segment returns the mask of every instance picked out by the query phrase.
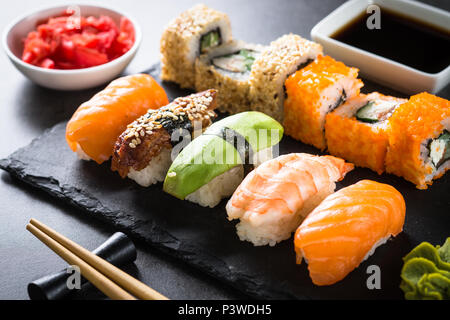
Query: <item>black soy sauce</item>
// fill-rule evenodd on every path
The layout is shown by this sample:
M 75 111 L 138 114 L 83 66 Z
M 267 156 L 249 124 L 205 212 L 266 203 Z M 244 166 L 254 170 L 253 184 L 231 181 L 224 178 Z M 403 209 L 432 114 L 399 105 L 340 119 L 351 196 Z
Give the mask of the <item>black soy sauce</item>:
M 388 10 L 381 7 L 380 14 L 381 19 L 380 29 L 369 29 L 366 24 L 367 18 L 372 14 L 367 14 L 363 12 L 353 20 L 331 35 L 333 39 L 395 61 L 427 73 L 437 73 L 447 68 L 450 64 L 450 32 L 446 30 L 430 25 L 423 21 Z

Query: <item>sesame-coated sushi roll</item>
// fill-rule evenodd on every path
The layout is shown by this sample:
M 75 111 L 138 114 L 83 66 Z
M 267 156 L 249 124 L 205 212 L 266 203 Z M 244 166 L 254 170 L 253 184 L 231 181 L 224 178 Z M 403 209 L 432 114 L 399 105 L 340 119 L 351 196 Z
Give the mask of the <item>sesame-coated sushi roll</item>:
M 196 66 L 195 85 L 197 92 L 211 88 L 218 89 L 218 94 L 217 101 L 219 110 L 233 114 L 249 110 L 250 106 L 249 95 L 250 86 L 249 77 L 254 60 L 259 57 L 264 47 L 259 45 L 248 44 L 242 41 L 234 41 L 217 47 L 202 55 L 196 61 Z
M 255 60 L 251 72 L 250 80 L 251 86 L 250 90 L 251 104 L 251 109 L 265 113 L 279 121 L 283 121 L 283 105 L 285 97 L 285 89 L 284 85 L 286 78 L 315 59 L 322 51 L 321 45 L 303 38 L 294 34 L 289 34 L 281 37 L 274 41 L 264 50 L 259 58 Z
M 284 104 L 284 126 L 287 134 L 296 139 L 322 150 L 326 148 L 324 129 L 326 115 L 338 107 L 348 99 L 358 95 L 363 84 L 361 80 L 357 79 L 358 73 L 358 69 L 348 67 L 328 56 L 319 56 L 316 60 L 289 77 L 285 83 L 287 97 Z
M 450 101 L 427 93 L 421 93 L 411 97 L 408 102 L 401 105 L 390 118 L 388 130 L 389 138 L 389 146 L 386 158 L 386 171 L 402 177 L 414 183 L 418 189 L 427 189 L 427 185 L 431 185 L 433 179 L 437 179 L 443 175 L 450 167 Z
M 182 88 L 195 88 L 195 60 L 199 55 L 207 52 L 213 48 L 226 43 L 232 40 L 231 28 L 228 16 L 225 14 L 209 8 L 205 5 L 199 4 L 181 14 L 167 26 L 162 35 L 160 46 L 162 67 L 161 76 L 162 80 L 177 82 Z
M 407 100 L 384 95 L 374 92 L 367 95 L 361 94 L 348 100 L 335 110 L 326 116 L 325 133 L 328 150 L 330 154 L 344 158 L 357 166 L 369 168 L 380 174 L 384 171 L 385 165 L 385 160 L 388 144 L 388 137 L 386 130 L 389 118 L 397 107 L 401 104 L 406 102 Z
M 188 142 L 194 137 L 201 134 L 203 129 L 207 128 L 216 116 L 214 110 L 216 106 L 216 90 L 210 90 L 178 98 L 168 105 L 156 110 L 150 110 L 144 115 L 132 123 L 128 127 L 119 137 L 115 145 L 111 167 L 112 171 L 118 171 L 122 178 L 127 177 L 146 187 L 163 180 L 172 162 L 171 155 L 173 146 L 184 141 L 178 141 L 187 138 Z

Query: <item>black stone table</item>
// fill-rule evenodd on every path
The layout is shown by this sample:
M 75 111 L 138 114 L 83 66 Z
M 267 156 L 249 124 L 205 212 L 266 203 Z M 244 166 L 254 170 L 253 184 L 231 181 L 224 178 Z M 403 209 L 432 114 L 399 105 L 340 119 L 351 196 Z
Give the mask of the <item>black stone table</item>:
M 30 281 L 64 267 L 65 263 L 24 229 L 26 224 L 32 216 L 50 225 L 58 231 L 89 249 L 95 248 L 115 230 L 82 214 L 77 210 L 32 188 L 1 171 L 0 180 L 0 299 L 27 299 L 26 286 Z M 46 129 L 61 121 L 68 119 L 82 100 L 75 94 L 64 94 L 36 86 L 23 77 L 9 62 L 5 54 L 0 54 L 0 158 L 4 158 L 18 148 L 26 145 Z M 248 0 L 208 1 L 203 3 L 230 14 L 234 38 L 266 44 L 280 35 L 291 32 L 307 37 L 315 24 L 344 1 L 340 0 L 294 0 L 290 1 Z M 137 241 L 138 257 L 135 264 L 125 270 L 172 299 L 225 299 L 248 298 L 240 292 L 196 270 L 184 263 L 167 256 Z M 159 59 L 159 40 L 162 30 L 169 20 L 184 10 L 194 5 L 198 1 L 148 1 L 96 0 L 120 8 L 136 17 L 144 33 L 142 47 L 125 73 L 133 73 L 145 70 Z M 12 2 L 0 12 L 0 30 L 4 29 L 6 24 L 24 11 L 44 6 L 56 5 L 65 1 L 29 0 Z M 89 287 L 73 297 L 80 299 L 105 298 L 95 289 Z M 423 1 L 449 11 L 450 4 L 447 0 Z

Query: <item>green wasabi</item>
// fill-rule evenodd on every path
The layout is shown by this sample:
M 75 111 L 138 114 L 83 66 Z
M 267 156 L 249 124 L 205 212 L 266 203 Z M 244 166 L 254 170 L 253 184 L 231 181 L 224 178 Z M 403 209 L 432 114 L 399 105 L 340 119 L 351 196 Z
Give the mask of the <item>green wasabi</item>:
M 450 300 L 450 238 L 448 238 L 442 247 L 438 246 L 435 247 L 427 242 L 423 242 L 415 248 L 407 255 L 403 258 L 404 264 L 401 273 L 401 277 L 402 281 L 400 287 L 403 291 L 405 295 L 405 299 L 412 300 Z
M 178 198 L 183 200 L 190 194 L 194 192 L 218 176 L 239 165 L 244 165 L 247 159 L 245 150 L 251 149 L 252 152 L 255 153 L 275 145 L 281 140 L 283 133 L 283 127 L 276 121 L 263 113 L 251 111 L 241 113 L 227 117 L 213 124 L 199 137 L 186 146 L 173 162 L 166 176 L 163 187 L 164 191 Z M 238 150 L 232 142 L 225 139 L 221 134 L 226 131 L 230 131 L 245 140 L 245 148 Z

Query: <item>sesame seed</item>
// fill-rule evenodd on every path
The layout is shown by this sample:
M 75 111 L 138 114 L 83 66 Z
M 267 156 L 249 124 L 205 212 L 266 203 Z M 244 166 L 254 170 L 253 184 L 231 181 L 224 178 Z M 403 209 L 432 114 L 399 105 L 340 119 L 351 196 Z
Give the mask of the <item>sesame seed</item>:
M 184 115 L 191 121 L 198 119 L 209 120 L 206 122 L 211 123 L 210 119 L 217 117 L 214 111 L 208 110 L 209 106 L 213 100 L 213 90 L 209 90 L 207 91 L 190 95 L 191 96 L 177 98 L 171 103 L 159 109 L 153 110 L 149 110 L 146 114 L 127 126 L 127 130 L 124 134 L 124 139 L 132 139 L 129 145 L 133 149 L 143 142 L 141 138 L 147 134 L 150 135 L 154 133 L 154 130 L 163 128 L 162 123 L 163 122 L 169 119 L 176 121 L 180 120 L 184 121 Z

